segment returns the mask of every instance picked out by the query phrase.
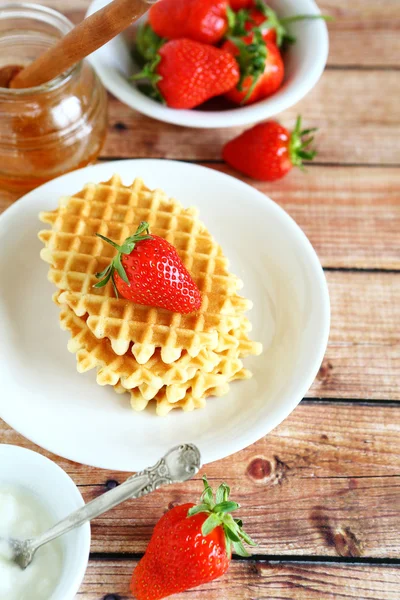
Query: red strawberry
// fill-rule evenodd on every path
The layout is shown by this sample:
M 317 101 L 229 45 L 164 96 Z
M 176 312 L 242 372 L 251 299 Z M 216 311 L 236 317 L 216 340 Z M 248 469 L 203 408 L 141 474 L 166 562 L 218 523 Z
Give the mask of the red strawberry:
M 227 9 L 228 5 L 228 0 L 158 0 L 158 2 L 152 6 L 149 12 L 149 21 L 154 31 L 161 37 L 169 39 L 188 38 L 196 41 L 210 44 L 214 44 L 220 41 L 224 35 L 228 27 Z
M 175 108 L 189 109 L 198 106 L 210 98 L 220 95 L 235 87 L 239 80 L 239 67 L 231 53 L 215 47 L 186 39 L 170 40 L 160 47 L 153 62 L 147 65 L 140 74 L 134 76 L 133 79 L 149 79 L 153 86 L 156 94 L 169 106 Z
M 223 149 L 223 160 L 239 171 L 255 179 L 263 181 L 274 181 L 284 176 L 294 166 L 302 167 L 302 160 L 312 160 L 317 152 L 308 148 L 313 139 L 312 137 L 305 137 L 316 129 L 301 130 L 301 117 L 298 117 L 294 131 L 290 134 L 285 128 L 275 121 L 271 121 L 259 124 L 246 131 L 226 144 Z
M 187 504 L 174 507 L 163 516 L 157 524 L 145 554 L 134 571 L 131 583 L 131 591 L 137 600 L 159 600 L 166 597 L 214 580 L 223 575 L 228 569 L 231 557 L 231 546 L 241 556 L 249 556 L 243 545 L 243 541 L 251 545 L 256 545 L 242 529 L 240 520 L 232 518 L 229 512 L 239 508 L 238 504 L 228 500 L 230 491 L 226 484 L 222 484 L 217 491 L 215 504 L 213 492 L 204 476 L 204 490 L 200 505 Z
M 199 309 L 201 305 L 201 295 L 196 285 L 179 257 L 175 248 L 167 240 L 155 235 L 149 235 L 149 226 L 147 222 L 142 222 L 137 229 L 136 233 L 126 239 L 121 246 L 100 234 L 95 234 L 118 250 L 117 254 L 108 267 L 102 272 L 95 275 L 101 280 L 94 287 L 99 288 L 105 286 L 110 279 L 116 294 L 136 303 L 163 308 L 183 314 L 193 312 Z
M 236 104 L 251 104 L 269 96 L 276 92 L 282 84 L 284 76 L 284 64 L 278 48 L 273 43 L 265 42 L 262 38 L 261 32 L 256 29 L 251 34 L 243 38 L 231 38 L 223 44 L 222 49 L 229 52 L 236 57 L 240 67 L 240 79 L 238 85 L 225 93 L 225 97 Z

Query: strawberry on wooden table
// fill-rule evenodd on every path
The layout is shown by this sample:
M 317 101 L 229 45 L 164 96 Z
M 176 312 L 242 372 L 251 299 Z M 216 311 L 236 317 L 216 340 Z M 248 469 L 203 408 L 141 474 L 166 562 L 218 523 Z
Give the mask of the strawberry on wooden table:
M 223 149 L 222 155 L 225 162 L 241 172 L 256 180 L 265 181 L 273 181 L 281 178 L 295 166 L 302 167 L 302 160 L 313 160 L 317 151 L 308 149 L 314 138 L 308 135 L 316 130 L 310 129 L 301 130 L 301 117 L 298 117 L 295 128 L 292 133 L 275 121 L 270 121 L 259 124 L 246 131 L 226 144 Z
M 281 86 L 284 76 L 284 64 L 280 52 L 276 45 L 263 39 L 260 31 L 256 29 L 248 35 L 240 38 L 231 37 L 223 43 L 222 49 L 234 55 L 240 67 L 240 78 L 238 84 L 225 93 L 225 97 L 235 104 L 251 104 L 274 94 Z
M 149 226 L 148 222 L 142 222 L 135 233 L 119 245 L 98 233 L 96 235 L 116 249 L 117 253 L 109 266 L 95 276 L 101 280 L 93 287 L 98 288 L 105 286 L 111 280 L 116 294 L 139 304 L 163 308 L 183 314 L 193 312 L 199 309 L 201 305 L 201 294 L 181 260 L 174 246 L 164 239 L 158 236 L 149 234 Z
M 212 97 L 220 95 L 235 87 L 239 80 L 239 67 L 234 57 L 230 52 L 188 39 L 170 40 L 159 48 L 153 61 L 146 66 L 141 72 L 132 79 L 147 79 L 153 87 L 154 96 L 164 101 L 169 107 L 187 109 L 194 108 Z
M 149 12 L 149 21 L 153 29 L 160 37 L 169 39 L 186 38 L 205 43 L 211 44 L 215 44 L 220 41 L 226 32 L 228 27 L 227 9 L 228 5 L 228 0 L 160 0 L 152 6 Z
M 199 505 L 187 504 L 177 506 L 168 511 L 157 524 L 145 554 L 134 571 L 131 583 L 131 591 L 137 600 L 158 600 L 214 580 L 225 574 L 228 569 L 231 558 L 232 549 L 241 556 L 249 556 L 244 547 L 243 542 L 252 546 L 256 545 L 243 530 L 241 521 L 232 517 L 229 513 L 238 509 L 240 505 L 229 500 L 230 488 L 224 483 L 217 489 L 215 501 L 213 492 L 204 476 L 204 491 Z

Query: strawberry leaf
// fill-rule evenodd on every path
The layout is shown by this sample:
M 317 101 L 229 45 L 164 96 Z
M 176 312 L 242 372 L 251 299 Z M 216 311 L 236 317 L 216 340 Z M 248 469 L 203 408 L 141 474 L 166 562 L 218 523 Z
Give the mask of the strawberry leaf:
M 149 225 L 147 221 L 141 221 L 134 235 L 127 239 L 132 240 L 135 238 L 135 237 L 140 235 L 145 231 L 146 231 L 148 235 L 149 231 Z
M 94 286 L 96 288 L 101 288 L 105 286 L 108 282 L 112 276 L 112 274 L 111 265 L 109 271 L 101 281 L 96 283 Z M 102 276 L 101 273 L 100 276 Z
M 96 273 L 96 277 L 100 279 L 107 276 L 108 275 L 110 270 L 111 270 L 111 265 L 108 265 L 102 272 L 98 273 Z
M 221 521 L 217 514 L 213 513 L 206 519 L 202 526 L 202 530 L 201 531 L 203 536 L 205 537 L 210 533 L 217 527 L 221 525 Z
M 231 501 L 225 501 L 218 504 L 214 507 L 214 511 L 217 512 L 223 512 L 221 513 L 231 512 L 236 510 L 240 508 L 240 506 L 238 503 Z
M 234 12 L 228 4 L 226 11 L 228 26 L 228 31 L 232 33 L 236 23 L 236 19 L 237 13 Z
M 310 133 L 315 133 L 316 128 L 301 129 L 301 116 L 298 116 L 296 122 L 295 127 L 290 137 L 289 146 L 289 155 L 292 164 L 301 168 L 304 169 L 303 160 L 313 160 L 317 153 L 315 149 L 308 148 L 313 141 L 313 136 L 307 137 Z
M 193 516 L 199 513 L 204 512 L 209 512 L 209 506 L 206 504 L 201 504 L 191 508 L 188 512 L 188 516 Z
M 114 275 L 112 273 L 111 278 L 111 280 L 113 288 L 116 298 L 119 298 L 119 294 L 115 283 Z
M 233 36 L 244 36 L 249 33 L 246 29 L 246 24 L 255 22 L 251 19 L 249 10 L 245 9 L 241 9 L 235 13 L 229 9 L 233 15 L 232 19 L 228 17 L 228 35 Z
M 152 28 L 148 22 L 139 28 L 135 42 L 136 42 L 135 50 L 146 62 L 154 59 L 160 47 L 164 44 L 166 40 L 157 35 Z
M 119 252 L 115 258 L 114 265 L 115 269 L 118 273 L 121 278 L 129 285 L 129 280 L 127 276 L 126 272 L 121 262 L 121 253 Z M 132 251 L 134 247 L 132 247 L 130 251 Z
M 249 545 L 254 547 L 257 546 L 257 543 L 245 532 L 241 529 L 239 533 L 240 536 L 242 540 L 246 542 Z
M 228 536 L 226 534 L 225 537 L 225 543 L 226 553 L 229 558 L 231 555 L 232 542 Z
M 236 542 L 240 542 L 240 538 L 236 531 L 230 527 L 226 525 L 224 527 L 224 531 L 231 541 Z
M 230 493 L 230 489 L 228 485 L 224 483 L 222 484 L 221 484 L 217 490 L 216 495 L 216 500 L 217 504 L 219 504 L 228 500 Z
M 207 504 L 208 504 L 211 509 L 213 508 L 215 503 L 214 500 L 213 490 L 212 489 L 209 485 L 206 476 L 203 476 L 204 491 L 201 497 L 202 501 L 203 501 Z
M 234 552 L 238 555 L 243 557 L 247 557 L 251 556 L 246 550 L 241 541 L 238 542 L 233 542 L 233 544 Z
M 145 64 L 142 70 L 138 73 L 129 78 L 134 81 L 141 80 L 147 80 L 148 84 L 150 84 L 150 91 L 145 95 L 147 95 L 160 102 L 165 104 L 165 100 L 162 95 L 158 88 L 157 83 L 163 78 L 157 72 L 157 67 L 161 60 L 161 55 L 157 52 L 155 56 L 152 60 Z
M 240 78 L 236 88 L 241 92 L 243 89 L 243 84 L 247 78 L 251 78 L 251 84 L 241 104 L 245 103 L 251 95 L 259 79 L 265 71 L 266 62 L 268 55 L 268 51 L 266 43 L 263 38 L 260 30 L 256 27 L 253 31 L 253 41 L 247 44 L 241 37 L 227 37 L 236 47 L 240 51 L 236 57 L 240 70 Z
M 96 236 L 100 238 L 104 241 L 108 243 L 117 249 L 120 250 L 120 246 L 111 240 L 102 235 L 98 233 L 96 233 Z

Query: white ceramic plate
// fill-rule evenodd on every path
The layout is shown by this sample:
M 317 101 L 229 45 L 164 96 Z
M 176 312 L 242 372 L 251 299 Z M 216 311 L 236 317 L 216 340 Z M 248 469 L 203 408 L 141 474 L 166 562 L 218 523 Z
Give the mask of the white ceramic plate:
M 329 44 L 326 23 L 322 20 L 311 20 L 292 23 L 289 27 L 290 33 L 295 36 L 297 41 L 284 53 L 285 77 L 282 87 L 272 96 L 252 105 L 224 110 L 179 110 L 167 107 L 144 95 L 127 79 L 139 69 L 132 59 L 131 49 L 133 34 L 129 31 L 118 36 L 92 54 L 89 58 L 106 88 L 123 103 L 144 114 L 159 120 L 184 126 L 202 128 L 211 128 L 230 127 L 251 124 L 274 116 L 296 104 L 315 86 L 323 72 L 327 61 Z M 269 0 L 268 5 L 275 9 L 280 17 L 284 17 L 301 14 L 320 14 L 317 4 L 312 0 Z M 111 0 L 94 0 L 90 5 L 86 15 L 90 15 L 104 7 Z M 145 15 L 138 23 L 142 22 L 146 19 Z
M 46 449 L 71 460 L 98 467 L 124 471 L 134 471 L 152 465 L 172 446 L 183 441 L 199 445 L 204 463 L 215 461 L 242 449 L 265 435 L 290 413 L 307 392 L 317 373 L 326 348 L 329 328 L 329 299 L 325 278 L 317 257 L 306 237 L 292 219 L 276 204 L 258 191 L 234 178 L 200 166 L 164 160 L 127 160 L 102 164 L 73 172 L 50 182 L 30 193 L 10 207 L 0 218 L 1 255 L 0 260 L 0 367 L 1 379 L 0 416 L 24 436 Z M 199 206 L 201 217 L 231 260 L 231 270 L 244 280 L 243 294 L 255 302 L 250 317 L 253 324 L 253 338 L 264 343 L 264 354 L 244 361 L 255 375 L 251 380 L 233 383 L 227 397 L 209 399 L 206 409 L 188 413 L 173 411 L 165 418 L 156 417 L 152 412 L 135 413 L 130 408 L 128 395 L 119 396 L 109 387 L 97 386 L 93 370 L 83 375 L 76 372 L 75 356 L 67 351 L 68 332 L 60 331 L 57 308 L 50 299 L 55 288 L 47 280 L 48 266 L 38 257 L 41 246 L 36 234 L 43 226 L 38 220 L 38 211 L 55 209 L 59 196 L 78 192 L 86 182 L 107 180 L 114 173 L 119 173 L 127 185 L 138 175 L 151 187 L 160 187 L 187 206 Z

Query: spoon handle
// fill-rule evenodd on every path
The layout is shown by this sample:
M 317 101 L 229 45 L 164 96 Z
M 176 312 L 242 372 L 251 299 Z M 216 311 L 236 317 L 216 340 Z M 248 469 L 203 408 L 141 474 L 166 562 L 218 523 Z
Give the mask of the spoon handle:
M 154 4 L 156 0 L 113 0 L 111 3 L 85 19 L 75 27 L 64 37 L 58 41 L 56 45 L 48 49 L 33 62 L 21 70 L 12 80 L 10 84 L 10 88 L 28 88 L 40 85 L 52 80 L 69 69 L 117 35 L 135 21 L 149 9 L 149 5 Z
M 141 497 L 155 490 L 164 485 L 183 482 L 189 479 L 199 471 L 201 465 L 200 452 L 194 444 L 185 444 L 173 448 L 155 465 L 140 472 L 127 479 L 124 483 L 98 497 L 71 514 L 47 531 L 33 539 L 29 540 L 29 552 L 33 554 L 39 547 L 104 513 L 128 499 Z

